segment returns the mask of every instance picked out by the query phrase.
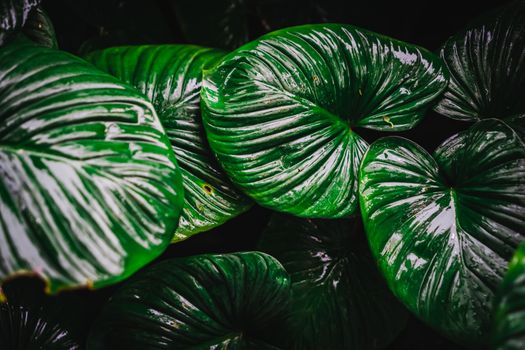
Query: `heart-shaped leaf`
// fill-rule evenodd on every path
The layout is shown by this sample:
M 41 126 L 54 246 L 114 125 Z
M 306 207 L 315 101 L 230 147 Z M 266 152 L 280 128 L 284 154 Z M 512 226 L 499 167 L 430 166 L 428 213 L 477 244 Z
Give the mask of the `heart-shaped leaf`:
M 194 46 L 174 45 L 160 45 L 158 46 L 136 46 L 112 48 L 92 53 L 86 58 L 99 68 L 134 86 L 146 95 L 153 104 L 166 131 L 182 171 L 185 194 L 185 203 L 180 224 L 174 239 L 176 241 L 186 238 L 195 233 L 207 230 L 219 225 L 249 208 L 252 202 L 235 189 L 225 176 L 210 150 L 204 133 L 200 111 L 200 94 L 202 78 L 202 69 L 212 65 L 225 54 L 221 51 Z
M 58 45 L 55 33 L 54 27 L 50 19 L 46 13 L 41 7 L 38 7 L 32 10 L 26 23 L 23 29 L 23 33 L 30 39 L 34 42 L 46 47 L 54 48 L 58 48 Z
M 469 129 L 446 140 L 434 153 L 433 157 L 417 145 L 405 139 L 394 137 L 381 139 L 371 145 L 363 161 L 360 172 L 360 199 L 364 224 L 372 250 L 391 289 L 410 310 L 442 333 L 459 342 L 472 345 L 481 345 L 486 338 L 493 296 L 506 270 L 507 264 L 525 233 L 525 147 L 519 136 L 504 123 L 493 119 L 480 122 Z
M 277 349 L 267 343 L 267 336 L 273 336 L 266 332 L 285 309 L 290 296 L 290 282 L 289 277 L 281 265 L 273 258 L 265 254 L 256 252 L 249 252 L 221 255 L 202 255 L 165 261 L 142 271 L 120 289 L 104 308 L 90 335 L 88 343 L 90 349 L 126 348 L 133 349 Z
M 428 105 L 445 87 L 447 79 L 438 58 L 424 49 L 347 25 L 326 24 L 296 27 L 271 33 L 229 54 L 214 68 L 204 73 L 202 97 L 204 103 L 203 118 L 210 145 L 232 181 L 260 204 L 272 209 L 304 217 L 334 218 L 347 216 L 357 209 L 357 170 L 368 144 L 353 129 L 361 127 L 386 131 L 408 130 L 420 121 Z
M 494 304 L 494 310 L 492 344 L 494 349 L 503 350 L 517 350 L 525 348 L 525 246 L 523 243 L 517 250 L 509 265 L 509 269 L 502 283 Z
M 167 138 L 152 106 L 142 95 L 84 61 L 64 52 L 28 44 L 12 43 L 0 49 L 0 255 L 0 282 L 15 274 L 35 273 L 47 281 L 49 291 L 80 285 L 99 287 L 121 280 L 155 258 L 166 248 L 176 228 L 182 205 L 182 189 L 181 176 Z
M 449 39 L 442 48 L 440 54 L 451 73 L 449 85 L 441 100 L 435 108 L 437 112 L 454 119 L 469 121 L 475 121 L 487 118 L 498 118 L 503 119 L 517 130 L 521 136 L 525 138 L 525 101 L 523 93 L 525 89 L 525 1 L 516 1 L 505 7 L 486 15 L 472 23 L 466 28 Z
M 2 0 L 0 3 L 0 45 L 4 44 L 10 35 L 11 34 L 21 29 L 27 20 L 31 11 L 39 5 L 41 1 L 39 0 Z
M 382 349 L 396 337 L 406 324 L 406 311 L 389 291 L 372 257 L 359 219 L 321 220 L 302 219 L 276 214 L 271 220 L 261 239 L 259 248 L 277 258 L 283 265 L 291 277 L 292 297 L 287 316 L 280 330 L 286 349 Z

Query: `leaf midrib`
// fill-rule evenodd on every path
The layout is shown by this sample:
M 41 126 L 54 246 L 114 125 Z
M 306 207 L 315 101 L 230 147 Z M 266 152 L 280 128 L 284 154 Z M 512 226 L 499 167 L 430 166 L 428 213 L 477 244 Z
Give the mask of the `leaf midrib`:
M 264 86 L 273 91 L 277 94 L 281 94 L 306 107 L 325 117 L 335 125 L 341 125 L 347 128 L 351 132 L 353 132 L 349 121 L 345 121 L 344 119 L 322 107 L 306 98 L 292 93 L 286 90 L 279 88 L 268 83 L 264 81 L 256 80 L 259 84 Z

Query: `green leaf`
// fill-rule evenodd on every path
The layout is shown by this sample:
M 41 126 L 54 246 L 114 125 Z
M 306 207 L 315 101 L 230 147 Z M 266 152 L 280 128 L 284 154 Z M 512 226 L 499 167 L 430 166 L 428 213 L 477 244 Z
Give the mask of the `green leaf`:
M 494 304 L 494 311 L 492 341 L 492 348 L 500 350 L 517 350 L 525 348 L 525 244 L 522 244 L 517 250 L 509 265 L 508 271 L 504 278 Z
M 357 207 L 357 170 L 368 145 L 354 129 L 361 127 L 386 131 L 408 130 L 420 121 L 428 105 L 445 87 L 447 79 L 438 58 L 424 49 L 347 25 L 326 24 L 296 27 L 271 33 L 232 52 L 213 68 L 204 72 L 202 96 L 204 106 L 203 117 L 210 145 L 231 180 L 241 189 L 260 204 L 272 209 L 304 217 L 335 218 L 352 214 Z
M 248 252 L 222 255 L 201 255 L 165 261 L 142 271 L 120 289 L 110 300 L 103 310 L 88 340 L 88 348 L 93 350 L 113 348 L 140 349 L 278 349 L 266 343 L 267 335 L 272 341 L 272 334 L 265 332 L 283 312 L 286 307 L 290 294 L 290 283 L 289 276 L 278 262 L 268 255 L 256 252 Z
M 202 69 L 214 64 L 225 54 L 221 51 L 194 46 L 174 45 L 162 45 L 158 46 L 137 46 L 110 48 L 88 55 L 87 59 L 100 69 L 135 87 L 147 96 L 153 104 L 166 131 L 182 171 L 185 194 L 185 202 L 180 224 L 173 241 L 183 240 L 193 234 L 210 229 L 243 212 L 250 207 L 251 202 L 233 187 L 217 163 L 209 148 L 203 128 L 199 104 L 202 78 Z
M 276 214 L 272 218 L 261 239 L 259 248 L 277 258 L 290 274 L 293 292 L 288 314 L 280 330 L 287 349 L 382 349 L 395 338 L 404 327 L 407 314 L 405 310 L 389 291 L 372 257 L 360 220 L 311 220 Z
M 38 7 L 32 10 L 26 23 L 23 29 L 23 33 L 34 42 L 43 46 L 51 48 L 58 48 L 58 45 L 53 25 L 50 19 L 45 12 L 41 7 Z
M 11 34 L 21 29 L 27 20 L 32 9 L 36 8 L 40 4 L 41 0 L 2 0 L 0 3 L 0 45 L 3 45 Z
M 468 121 L 475 121 L 487 118 L 499 118 L 504 120 L 516 129 L 523 138 L 525 134 L 525 100 L 522 95 L 525 90 L 525 1 L 517 1 L 478 19 L 466 28 L 450 38 L 442 48 L 440 54 L 451 74 L 449 85 L 442 99 L 435 108 L 437 112 L 451 118 Z
M 83 285 L 99 287 L 120 281 L 156 257 L 166 248 L 176 228 L 182 205 L 182 180 L 171 148 L 152 105 L 137 92 L 82 60 L 64 52 L 28 44 L 10 44 L 0 49 L 0 228 L 0 282 L 11 276 L 25 273 L 36 274 L 46 280 L 50 293 L 63 288 Z
M 503 123 L 493 119 L 480 122 L 445 141 L 434 153 L 433 157 L 413 142 L 395 137 L 381 139 L 370 146 L 360 168 L 360 201 L 364 224 L 371 248 L 390 287 L 403 303 L 418 316 L 445 335 L 463 344 L 479 346 L 485 341 L 494 293 L 506 270 L 507 264 L 525 232 L 525 146 L 516 133 Z

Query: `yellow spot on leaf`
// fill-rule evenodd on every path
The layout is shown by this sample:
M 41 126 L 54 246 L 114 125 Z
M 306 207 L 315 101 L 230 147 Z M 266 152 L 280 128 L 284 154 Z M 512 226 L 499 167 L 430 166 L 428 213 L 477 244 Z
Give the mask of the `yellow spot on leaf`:
M 214 191 L 213 187 L 209 184 L 205 183 L 206 184 L 202 184 L 202 186 L 201 186 L 205 193 L 209 195 L 212 195 Z
M 383 119 L 385 122 L 385 123 L 389 124 L 392 129 L 394 126 L 395 125 L 391 122 L 390 117 L 386 116 L 384 116 Z

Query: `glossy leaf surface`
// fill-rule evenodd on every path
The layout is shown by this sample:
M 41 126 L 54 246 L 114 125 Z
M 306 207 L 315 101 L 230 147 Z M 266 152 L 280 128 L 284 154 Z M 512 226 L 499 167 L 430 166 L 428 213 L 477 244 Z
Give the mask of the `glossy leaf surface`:
M 360 198 L 364 224 L 371 248 L 390 287 L 403 303 L 418 316 L 447 336 L 463 344 L 480 346 L 486 339 L 493 296 L 506 270 L 508 262 L 525 233 L 525 147 L 519 136 L 503 123 L 493 119 L 477 123 L 471 128 L 448 139 L 431 155 L 417 145 L 405 139 L 394 137 L 381 139 L 371 145 L 363 161 L 360 172 Z
M 446 78 L 438 58 L 424 49 L 347 25 L 326 24 L 296 27 L 271 33 L 232 52 L 211 70 L 205 71 L 202 97 L 204 106 L 203 117 L 209 141 L 221 164 L 234 183 L 260 204 L 272 209 L 304 217 L 334 218 L 346 216 L 354 212 L 357 206 L 357 170 L 368 144 L 354 131 L 355 126 L 387 131 L 408 130 L 420 121 L 427 106 L 446 86 Z
M 32 10 L 26 23 L 23 29 L 23 33 L 28 37 L 34 42 L 43 46 L 51 48 L 58 48 L 58 45 L 55 33 L 54 27 L 50 19 L 46 13 L 41 7 L 38 7 Z
M 494 316 L 492 345 L 494 349 L 503 350 L 517 350 L 525 348 L 525 245 L 522 244 L 518 249 L 509 265 L 509 268 L 501 286 L 494 305 L 495 311 Z
M 0 3 L 0 45 L 4 44 L 10 35 L 11 34 L 21 29 L 27 20 L 31 11 L 39 5 L 41 1 L 39 0 L 2 0 Z
M 0 349 L 17 350 L 35 349 L 65 350 L 82 349 L 85 325 L 83 321 L 89 306 L 89 302 L 77 294 L 81 291 L 60 293 L 52 296 L 44 294 L 44 283 L 40 279 L 23 277 L 7 281 L 0 290 L 2 299 L 0 306 Z M 93 294 L 92 291 L 84 291 L 84 296 Z
M 153 104 L 166 131 L 182 171 L 185 194 L 185 203 L 180 224 L 174 239 L 175 241 L 183 239 L 197 232 L 204 231 L 221 224 L 230 218 L 248 209 L 251 202 L 234 188 L 220 168 L 209 148 L 203 128 L 200 110 L 200 95 L 202 76 L 202 69 L 212 65 L 224 55 L 221 51 L 193 46 L 175 45 L 161 45 L 157 46 L 136 46 L 112 48 L 90 54 L 87 58 L 99 68 L 134 86 L 146 95 Z
M 442 48 L 440 54 L 451 73 L 450 82 L 443 98 L 435 108 L 437 112 L 449 117 L 460 120 L 473 121 L 488 118 L 498 118 L 503 119 L 517 130 L 521 136 L 525 136 L 525 101 L 523 93 L 525 89 L 525 1 L 516 1 L 505 7 L 484 16 L 472 23 L 466 28 L 449 39 Z
M 17 274 L 37 274 L 47 281 L 49 291 L 81 285 L 99 287 L 121 280 L 160 254 L 168 244 L 177 226 L 182 204 L 181 176 L 167 138 L 152 106 L 142 95 L 84 61 L 64 52 L 28 44 L 9 44 L 0 51 L 0 281 Z
M 407 313 L 391 293 L 378 270 L 367 243 L 360 220 L 311 220 L 276 214 L 272 218 L 261 239 L 259 248 L 277 258 L 283 265 L 291 277 L 293 295 L 291 301 L 288 314 L 280 330 L 287 349 L 382 349 L 398 335 L 405 325 Z
M 80 344 L 69 333 L 67 329 L 60 324 L 46 318 L 46 314 L 41 312 L 41 310 L 31 310 L 21 306 L 15 306 L 7 304 L 0 304 L 0 346 L 4 349 L 16 350 L 33 349 L 68 350 L 81 349 Z
M 142 271 L 119 290 L 112 298 L 103 310 L 91 334 L 88 344 L 90 350 L 112 348 L 143 349 L 277 349 L 265 342 L 267 334 L 272 341 L 272 334 L 264 331 L 274 326 L 274 320 L 285 310 L 290 294 L 290 283 L 289 276 L 278 262 L 267 254 L 254 252 L 220 255 L 201 255 L 169 260 L 163 262 Z

